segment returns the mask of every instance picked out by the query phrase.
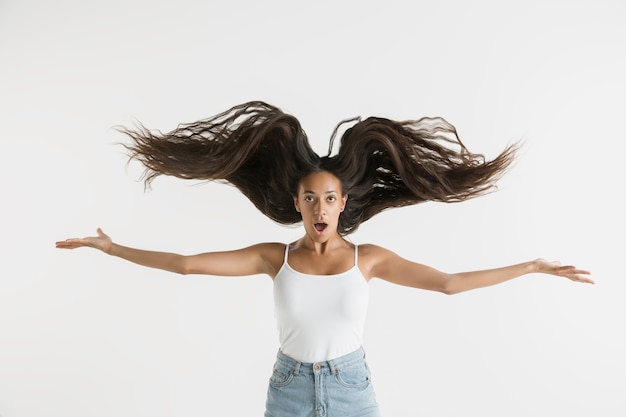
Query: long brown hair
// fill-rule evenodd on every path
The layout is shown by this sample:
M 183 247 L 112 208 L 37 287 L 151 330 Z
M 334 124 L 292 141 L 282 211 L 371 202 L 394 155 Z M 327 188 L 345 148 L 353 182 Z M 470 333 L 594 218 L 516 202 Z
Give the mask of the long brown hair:
M 482 155 L 469 152 L 460 140 L 454 127 L 443 118 L 422 118 L 418 120 L 398 121 L 375 117 L 359 120 L 342 135 L 337 154 L 331 156 L 332 138 L 328 156 L 321 157 L 313 151 L 298 120 L 276 107 L 258 100 L 238 105 L 218 115 L 192 123 L 182 124 L 168 134 L 148 129 L 139 123 L 134 129 L 120 128 L 132 141 L 126 145 L 130 158 L 140 161 L 145 167 L 143 179 L 147 188 L 158 175 L 171 175 L 179 178 L 228 182 L 238 188 L 264 215 L 281 224 L 294 224 L 302 221 L 292 202 L 300 180 L 314 171 L 329 171 L 340 179 L 344 190 L 349 196 L 345 211 L 340 216 L 338 232 L 345 235 L 355 231 L 361 223 L 384 210 L 428 201 L 457 202 L 484 194 L 490 190 L 513 161 L 517 145 L 509 145 L 493 160 L 487 161 Z

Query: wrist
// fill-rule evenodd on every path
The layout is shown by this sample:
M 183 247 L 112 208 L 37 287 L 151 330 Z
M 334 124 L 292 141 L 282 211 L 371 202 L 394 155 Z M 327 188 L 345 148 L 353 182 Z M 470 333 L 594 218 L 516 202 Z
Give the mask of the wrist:
M 111 243 L 109 247 L 108 248 L 104 247 L 103 246 L 102 251 L 109 255 L 113 256 L 117 256 L 118 251 L 120 246 L 114 243 Z

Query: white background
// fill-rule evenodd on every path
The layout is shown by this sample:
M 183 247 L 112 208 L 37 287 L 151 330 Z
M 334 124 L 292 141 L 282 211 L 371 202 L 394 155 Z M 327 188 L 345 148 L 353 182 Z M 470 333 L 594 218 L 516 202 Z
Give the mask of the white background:
M 460 204 L 429 204 L 388 211 L 367 222 L 350 238 L 356 243 L 377 243 L 413 260 L 451 272 L 499 266 L 544 257 L 590 269 L 598 285 L 588 286 L 549 276 L 531 275 L 497 286 L 449 297 L 373 281 L 365 344 L 383 416 L 625 417 L 626 372 L 624 330 L 624 184 L 626 68 L 626 3 L 622 1 L 364 1 L 154 1 L 2 0 L 0 4 L 0 112 L 2 271 L 0 275 L 0 417 L 128 417 L 261 416 L 266 387 L 277 347 L 270 279 L 263 276 L 236 278 L 180 276 L 132 265 L 89 249 L 62 251 L 53 248 L 56 240 L 93 234 L 99 225 L 119 243 L 151 249 L 189 253 L 236 248 L 261 241 L 292 241 L 301 236 L 301 229 L 273 225 L 231 186 L 158 178 L 149 192 L 144 192 L 139 165 L 127 162 L 115 125 L 131 125 L 135 120 L 164 131 L 217 113 L 243 101 L 261 99 L 299 117 L 316 151 L 325 154 L 331 131 L 342 118 L 373 115 L 402 119 L 441 115 L 455 125 L 468 149 L 492 158 L 510 142 L 525 141 L 517 162 L 493 194 Z

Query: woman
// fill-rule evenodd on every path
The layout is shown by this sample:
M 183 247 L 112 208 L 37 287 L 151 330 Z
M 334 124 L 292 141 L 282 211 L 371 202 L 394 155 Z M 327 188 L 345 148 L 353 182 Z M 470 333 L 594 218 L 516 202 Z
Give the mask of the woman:
M 208 119 L 180 126 L 165 134 L 140 127 L 136 130 L 120 129 L 133 140 L 127 147 L 131 157 L 145 164 L 145 186 L 161 173 L 187 179 L 222 180 L 238 187 L 265 215 L 281 224 L 304 223 L 304 237 L 292 243 L 262 243 L 233 251 L 205 253 L 189 256 L 130 248 L 115 243 L 99 228 L 96 237 L 66 239 L 56 244 L 58 248 L 92 247 L 141 265 L 183 274 L 201 274 L 225 276 L 267 275 L 274 280 L 274 295 L 280 347 L 269 384 L 265 416 L 380 416 L 361 343 L 368 300 L 368 281 L 377 278 L 401 285 L 451 294 L 496 284 L 530 273 L 550 274 L 592 284 L 588 271 L 540 259 L 495 269 L 449 274 L 405 259 L 377 245 L 354 245 L 344 238 L 363 222 L 385 209 L 432 201 L 456 202 L 487 193 L 513 160 L 516 146 L 509 146 L 495 159 L 487 161 L 479 154 L 470 153 L 460 141 L 453 126 L 439 118 L 400 122 L 374 117 L 356 123 L 343 134 L 337 155 L 331 156 L 333 139 L 327 156 L 321 158 L 311 149 L 305 134 L 295 118 L 264 102 L 248 102 Z

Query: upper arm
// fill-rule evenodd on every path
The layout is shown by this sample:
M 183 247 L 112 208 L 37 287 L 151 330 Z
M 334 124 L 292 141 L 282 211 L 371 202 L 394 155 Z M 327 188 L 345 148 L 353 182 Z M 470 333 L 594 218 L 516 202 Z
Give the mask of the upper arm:
M 202 253 L 195 255 L 185 256 L 183 260 L 183 274 L 202 274 L 220 276 L 244 276 L 260 274 L 266 274 L 272 277 L 278 272 L 278 267 L 282 260 L 282 254 L 284 251 L 284 245 L 276 243 L 262 243 L 240 249 L 228 251 Z
M 447 285 L 449 281 L 449 275 L 434 268 L 405 259 L 393 252 L 377 246 L 371 245 L 367 245 L 366 257 L 370 259 L 367 261 L 368 274 L 368 278 L 377 278 L 400 285 L 428 290 L 436 291 L 447 293 Z

